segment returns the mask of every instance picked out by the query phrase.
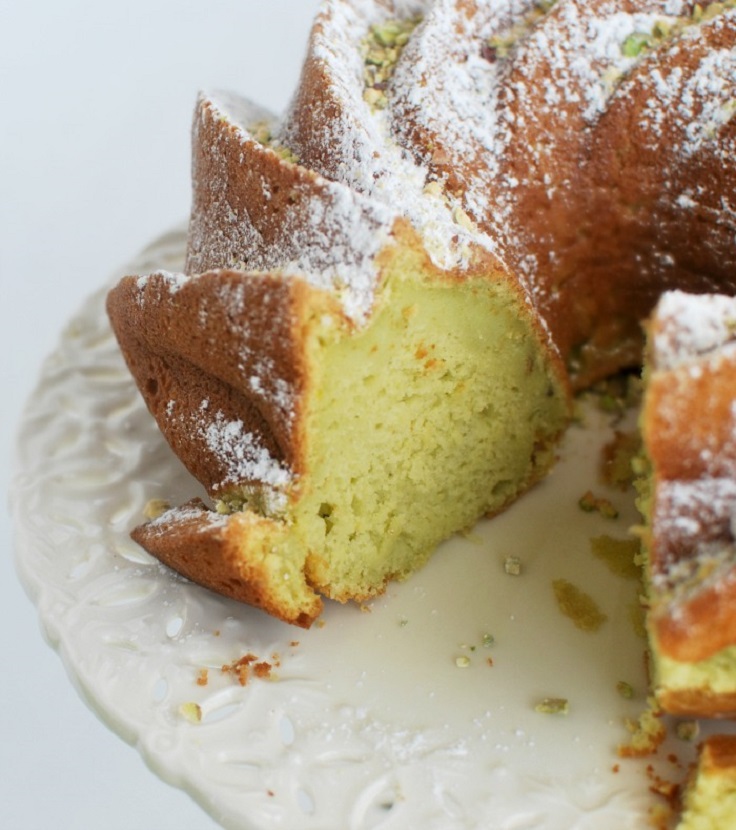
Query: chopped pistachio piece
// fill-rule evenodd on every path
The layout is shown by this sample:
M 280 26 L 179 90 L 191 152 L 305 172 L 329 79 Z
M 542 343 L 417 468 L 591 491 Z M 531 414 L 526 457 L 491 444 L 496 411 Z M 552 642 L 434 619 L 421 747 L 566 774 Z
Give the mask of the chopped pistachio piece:
M 632 699 L 634 695 L 634 691 L 632 685 L 625 681 L 618 681 L 617 686 L 617 690 L 620 696 L 625 699 Z
M 569 712 L 569 701 L 565 698 L 559 698 L 552 697 L 548 698 L 545 698 L 538 702 L 534 707 L 536 712 L 544 714 L 554 714 L 567 715 Z
M 267 145 L 271 142 L 272 134 L 270 124 L 266 121 L 259 121 L 250 125 L 249 130 L 254 139 L 261 144 Z
M 408 39 L 408 33 L 402 21 L 396 20 L 390 20 L 381 25 L 376 25 L 372 27 L 372 33 L 375 40 L 381 45 L 387 47 L 391 47 L 405 44 Z
M 466 655 L 460 655 L 455 658 L 455 665 L 460 668 L 466 668 L 470 666 L 471 662 L 470 658 Z
M 158 498 L 153 498 L 148 501 L 145 506 L 143 512 L 144 515 L 147 519 L 152 520 L 158 518 L 170 508 L 170 504 L 166 500 Z
M 602 450 L 602 478 L 607 484 L 623 491 L 629 488 L 635 479 L 635 468 L 636 460 L 641 450 L 641 439 L 637 430 L 627 432 L 616 431 L 613 439 Z
M 625 39 L 621 46 L 622 54 L 627 57 L 638 57 L 647 50 L 655 48 L 665 41 L 678 36 L 689 27 L 703 23 L 716 17 L 728 9 L 736 7 L 736 0 L 725 0 L 725 2 L 714 2 L 707 5 L 695 4 L 690 15 L 684 15 L 674 19 L 655 21 L 650 32 L 634 32 Z
M 654 38 L 651 34 L 642 32 L 634 32 L 626 38 L 621 47 L 622 54 L 626 57 L 637 57 L 644 50 L 651 47 Z
M 589 490 L 578 500 L 579 507 L 585 512 L 597 512 L 606 518 L 617 518 L 619 514 L 618 510 L 609 499 L 602 497 L 597 497 Z
M 678 739 L 688 742 L 693 742 L 698 738 L 700 731 L 698 721 L 682 721 L 677 723 L 675 730 Z
M 475 224 L 471 218 L 464 209 L 457 205 L 453 210 L 453 221 L 460 226 L 467 230 L 471 231 L 475 229 Z
M 372 87 L 368 87 L 364 90 L 363 97 L 367 104 L 373 108 L 378 109 L 384 109 L 387 107 L 388 103 L 387 99 L 384 93 L 378 89 Z
M 655 40 L 664 40 L 670 37 L 672 33 L 672 25 L 666 21 L 655 21 L 652 30 Z
M 252 138 L 260 144 L 273 150 L 281 158 L 287 161 L 295 163 L 299 160 L 296 154 L 279 142 L 272 132 L 271 125 L 268 121 L 258 121 L 249 125 L 248 129 Z
M 283 160 L 292 163 L 298 163 L 299 160 L 297 155 L 289 148 L 279 143 L 273 142 L 270 146 L 273 151 Z
M 364 64 L 364 100 L 373 109 L 383 109 L 389 106 L 385 91 L 402 51 L 421 18 L 387 20 L 380 24 L 373 25 L 361 44 L 361 52 Z
M 424 188 L 423 193 L 428 196 L 441 197 L 443 194 L 443 190 L 442 186 L 438 180 L 432 180 L 426 184 Z
M 180 705 L 179 712 L 183 718 L 191 723 L 199 723 L 202 718 L 202 712 L 199 704 L 192 702 L 187 702 Z
M 522 566 L 520 558 L 516 556 L 507 556 L 504 562 L 504 569 L 506 574 L 517 576 L 521 574 Z

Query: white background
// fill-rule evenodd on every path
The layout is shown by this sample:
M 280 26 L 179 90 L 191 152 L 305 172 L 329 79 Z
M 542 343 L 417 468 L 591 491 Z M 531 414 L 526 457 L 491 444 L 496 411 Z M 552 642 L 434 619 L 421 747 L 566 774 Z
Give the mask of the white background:
M 186 219 L 189 205 L 189 129 L 197 90 L 229 87 L 279 112 L 286 106 L 297 78 L 317 0 L 128 0 L 124 4 L 84 0 L 0 0 L 0 467 L 4 500 L 12 479 L 15 432 L 44 357 L 54 349 L 61 329 L 83 300 L 153 237 Z M 217 825 L 185 794 L 159 781 L 133 750 L 104 726 L 79 698 L 57 654 L 44 642 L 34 608 L 18 581 L 13 562 L 12 528 L 5 505 L 0 511 L 0 652 L 0 828 L 15 830 L 209 830 Z

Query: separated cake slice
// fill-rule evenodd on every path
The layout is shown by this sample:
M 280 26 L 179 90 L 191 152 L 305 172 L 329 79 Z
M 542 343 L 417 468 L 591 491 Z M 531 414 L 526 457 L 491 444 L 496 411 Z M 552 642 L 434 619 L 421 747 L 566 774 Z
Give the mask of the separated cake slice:
M 736 299 L 718 295 L 691 295 L 673 291 L 662 296 L 649 324 L 649 343 L 645 371 L 646 389 L 641 421 L 647 468 L 639 503 L 645 519 L 644 541 L 646 596 L 653 690 L 662 708 L 668 712 L 699 716 L 736 714 L 736 507 Z

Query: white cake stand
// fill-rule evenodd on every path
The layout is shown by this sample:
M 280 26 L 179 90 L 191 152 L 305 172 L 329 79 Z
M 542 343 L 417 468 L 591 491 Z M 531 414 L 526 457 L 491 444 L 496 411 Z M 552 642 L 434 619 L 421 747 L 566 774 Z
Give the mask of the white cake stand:
M 304 632 L 191 584 L 160 566 L 128 538 L 150 498 L 179 503 L 201 492 L 161 438 L 136 391 L 107 324 L 102 292 L 92 297 L 68 325 L 29 402 L 20 441 L 21 470 L 13 496 L 20 571 L 47 633 L 85 699 L 122 738 L 136 745 L 156 774 L 190 792 L 224 828 L 328 830 L 466 830 L 470 829 L 619 830 L 644 827 L 649 810 L 664 803 L 650 791 L 654 776 L 680 782 L 692 757 L 692 746 L 672 739 L 653 759 L 620 760 L 615 747 L 628 738 L 624 723 L 645 709 L 644 643 L 632 622 L 638 584 L 612 574 L 590 551 L 590 537 L 607 534 L 623 539 L 637 518 L 630 495 L 608 493 L 622 514 L 616 521 L 579 511 L 578 498 L 588 489 L 604 494 L 597 475 L 600 446 L 621 426 L 589 405 L 584 425 L 571 428 L 553 474 L 504 515 L 444 544 L 421 572 L 365 607 L 328 605 L 321 623 Z M 551 581 L 565 577 L 594 597 L 609 619 L 596 634 L 578 630 L 556 605 Z M 129 274 L 182 267 L 184 234 L 173 231 L 130 264 Z M 272 666 L 270 677 L 251 677 L 243 686 L 235 673 L 221 671 L 248 654 Z M 545 696 L 569 699 L 569 715 L 540 714 L 534 705 Z M 506 574 L 503 562 L 512 555 L 522 561 L 521 575 Z M 620 680 L 632 685 L 634 697 L 625 700 L 616 689 Z

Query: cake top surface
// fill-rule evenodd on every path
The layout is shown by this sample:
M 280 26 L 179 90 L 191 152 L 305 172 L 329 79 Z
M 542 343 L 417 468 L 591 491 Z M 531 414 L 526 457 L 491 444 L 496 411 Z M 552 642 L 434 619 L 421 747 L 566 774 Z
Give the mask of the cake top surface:
M 696 54 L 697 44 L 733 23 L 735 12 L 729 2 L 702 7 L 680 0 L 642 2 L 563 0 L 500 0 L 484 3 L 450 0 L 391 2 L 330 0 L 324 4 L 313 34 L 307 63 L 326 85 L 325 99 L 312 101 L 308 137 L 304 133 L 305 108 L 298 93 L 280 135 L 308 166 L 401 212 L 419 229 L 434 260 L 444 266 L 463 262 L 463 246 L 457 242 L 458 228 L 474 231 L 473 240 L 488 247 L 520 273 L 532 296 L 549 293 L 547 273 L 554 269 L 560 243 L 524 211 L 523 201 L 532 192 L 539 206 L 580 216 L 581 169 L 595 166 L 593 130 L 616 99 L 634 99 L 633 117 L 641 144 L 660 150 L 663 164 L 688 165 L 696 155 L 713 154 L 722 159 L 732 157 L 736 145 L 719 129 L 733 117 L 736 56 L 733 43 Z M 376 88 L 366 88 L 365 65 L 375 60 L 372 41 L 384 42 L 384 30 L 397 19 L 413 21 L 409 38 L 384 59 L 390 64 Z M 661 197 L 683 210 L 697 208 L 703 193 L 674 177 Z M 708 205 L 712 215 L 729 207 Z M 674 254 L 663 251 L 664 264 Z M 313 90 L 307 77 L 304 92 Z
M 580 241 L 602 235 L 597 209 L 614 203 L 609 220 L 618 212 L 621 236 L 627 237 L 626 203 L 652 205 L 656 222 L 668 221 L 673 211 L 702 219 L 703 249 L 717 251 L 733 213 L 728 193 L 719 201 L 703 183 L 713 165 L 736 156 L 736 137 L 727 128 L 736 108 L 736 9 L 733 0 L 703 6 L 680 0 L 368 0 L 324 0 L 313 28 L 300 84 L 282 121 L 234 96 L 217 91 L 206 99 L 212 116 L 227 121 L 245 150 L 255 144 L 278 153 L 282 170 L 263 173 L 262 200 L 274 200 L 278 179 L 289 176 L 302 193 L 304 208 L 273 244 L 265 245 L 256 225 L 233 220 L 228 249 L 193 213 L 190 235 L 194 249 L 207 252 L 207 269 L 216 261 L 247 270 L 277 269 L 332 292 L 358 325 L 369 317 L 375 298 L 378 253 L 385 247 L 398 216 L 412 223 L 435 266 L 463 272 L 479 248 L 518 279 L 529 303 L 540 309 L 539 325 L 552 327 L 555 345 L 560 341 L 552 321 L 561 300 L 558 286 L 596 267 L 596 246 Z M 665 280 L 673 265 L 693 271 L 674 234 L 663 236 L 647 268 Z M 624 162 L 624 187 L 608 171 L 616 164 L 607 156 L 612 134 L 619 135 L 630 130 L 632 151 Z M 640 273 L 636 249 L 610 243 L 631 274 Z M 215 165 L 224 148 L 213 142 L 207 149 Z M 247 263 L 233 262 L 232 247 L 248 252 Z
M 388 6 L 367 0 L 354 3 L 334 1 L 325 4 L 313 33 L 308 60 L 317 65 L 326 77 L 331 113 L 309 137 L 320 157 L 329 157 L 329 163 L 317 164 L 316 169 L 408 217 L 421 234 L 431 258 L 443 268 L 463 267 L 468 261 L 467 245 L 470 240 L 498 253 L 498 244 L 479 229 L 465 211 L 461 199 L 443 191 L 425 160 L 397 129 L 394 114 L 414 102 L 417 91 L 411 84 L 416 73 L 428 78 L 438 58 L 449 54 L 460 41 L 452 33 L 462 20 L 453 5 L 422 2 L 401 2 Z M 433 128 L 446 121 L 463 122 L 471 132 L 476 124 L 466 116 L 479 111 L 478 103 L 489 91 L 475 56 L 471 52 L 462 72 L 453 72 L 453 83 L 445 91 L 453 100 L 454 109 L 446 109 L 447 97 L 432 102 L 426 116 Z M 386 23 L 395 18 L 417 22 L 405 45 L 396 47 L 384 60 L 393 62 L 382 105 L 371 105 L 364 68 L 374 59 L 370 50 L 381 44 Z M 300 145 L 297 154 L 304 148 L 293 120 L 301 114 L 292 110 L 283 127 L 284 142 Z M 472 145 L 460 130 L 453 136 L 455 151 L 465 155 Z M 409 79 L 401 73 L 406 66 L 413 67 Z
M 358 322 L 364 320 L 373 305 L 376 273 L 374 258 L 386 244 L 392 224 L 398 214 L 393 208 L 378 201 L 369 199 L 338 182 L 334 182 L 292 165 L 292 186 L 302 207 L 296 216 L 287 216 L 274 243 L 266 245 L 257 228 L 247 221 L 237 221 L 238 247 L 249 256 L 246 271 L 280 270 L 285 276 L 299 276 L 315 287 L 328 290 L 340 297 L 346 316 Z M 228 125 L 234 140 L 242 145 L 244 160 L 246 152 L 267 155 L 271 152 L 255 136 L 258 131 L 274 129 L 275 119 L 264 110 L 232 93 L 219 91 L 201 97 L 199 121 L 220 120 Z M 224 241 L 217 235 L 202 230 L 195 214 L 190 225 L 190 245 L 207 251 L 207 256 L 219 261 L 231 259 L 229 248 L 219 249 Z M 202 148 L 210 157 L 210 163 L 226 173 L 229 150 L 216 141 Z M 263 203 L 267 206 L 283 183 L 264 172 L 260 184 Z M 225 211 L 232 209 L 224 203 Z

